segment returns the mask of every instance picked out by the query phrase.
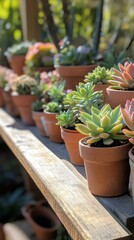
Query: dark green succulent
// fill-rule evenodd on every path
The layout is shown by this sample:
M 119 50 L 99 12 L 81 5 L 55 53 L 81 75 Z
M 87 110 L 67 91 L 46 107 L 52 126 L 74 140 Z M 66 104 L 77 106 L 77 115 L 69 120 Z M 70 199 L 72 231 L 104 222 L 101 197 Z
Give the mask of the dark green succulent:
M 117 52 L 115 48 L 110 49 L 112 50 L 106 50 L 103 55 L 103 59 L 100 63 L 100 65 L 105 67 L 109 69 L 111 69 L 113 67 L 118 68 L 118 63 L 122 63 L 123 64 L 127 61 L 131 61 L 131 60 L 128 56 L 128 55 L 127 51 L 123 50 L 118 53 Z
M 33 103 L 32 104 L 32 110 L 35 111 L 42 112 L 43 111 L 43 107 L 44 103 L 42 100 L 38 100 Z
M 72 45 L 67 45 L 61 49 L 60 53 L 55 57 L 55 67 L 61 66 L 82 65 L 86 65 L 94 63 L 94 54 L 92 48 L 87 44 L 88 45 L 84 45 L 76 47 Z
M 24 41 L 26 42 L 23 42 L 15 44 L 8 48 L 6 52 L 5 51 L 5 56 L 8 56 L 15 55 L 13 56 L 18 55 L 25 55 L 27 52 L 29 48 L 32 44 L 32 43 L 28 41 Z

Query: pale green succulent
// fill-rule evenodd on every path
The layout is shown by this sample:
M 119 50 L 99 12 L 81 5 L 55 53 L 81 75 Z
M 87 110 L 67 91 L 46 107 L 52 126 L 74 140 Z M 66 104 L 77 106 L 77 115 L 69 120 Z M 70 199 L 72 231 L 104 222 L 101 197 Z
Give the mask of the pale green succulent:
M 111 75 L 115 73 L 114 72 L 112 69 L 107 69 L 104 67 L 99 66 L 97 67 L 93 70 L 94 71 L 89 73 L 85 76 L 85 80 L 83 81 L 88 82 L 93 82 L 93 84 L 108 84 L 108 79 L 109 81 L 111 79 Z
M 76 87 L 76 91 L 71 91 L 73 92 L 68 93 L 64 99 L 63 103 L 65 108 L 77 111 L 83 110 L 87 112 L 90 112 L 91 106 L 95 106 L 97 108 L 101 108 L 104 104 L 104 97 L 102 91 L 94 91 L 95 85 L 92 84 L 94 83 L 89 83 L 83 84 L 85 83 L 79 83 L 78 87 L 77 85 Z
M 56 116 L 58 117 L 56 117 L 58 121 L 57 124 L 58 125 L 59 125 L 65 128 L 70 129 L 75 129 L 75 124 L 79 122 L 78 115 L 79 114 L 76 110 L 76 112 L 69 109 L 66 111 L 61 111 L 59 115 Z
M 91 107 L 91 114 L 85 112 L 81 112 L 79 118 L 83 124 L 76 124 L 76 130 L 83 134 L 88 135 L 89 139 L 87 140 L 87 144 L 91 144 L 102 140 L 104 145 L 111 145 L 114 141 L 115 140 L 120 140 L 127 139 L 127 137 L 123 134 L 122 130 L 124 126 L 120 108 L 120 106 L 118 106 L 114 109 L 111 108 L 109 104 L 105 104 L 101 109 L 102 110 L 99 110 L 95 107 Z
M 17 77 L 15 82 L 13 86 L 13 90 L 17 92 L 20 95 L 32 95 L 30 94 L 34 95 L 34 90 L 36 89 L 37 85 L 37 81 L 33 78 L 27 75 L 22 75 L 18 77 Z
M 57 113 L 61 111 L 59 110 L 62 110 L 62 105 L 57 102 L 51 101 L 53 102 L 50 102 L 46 104 L 43 105 L 44 112 L 45 111 L 53 113 Z

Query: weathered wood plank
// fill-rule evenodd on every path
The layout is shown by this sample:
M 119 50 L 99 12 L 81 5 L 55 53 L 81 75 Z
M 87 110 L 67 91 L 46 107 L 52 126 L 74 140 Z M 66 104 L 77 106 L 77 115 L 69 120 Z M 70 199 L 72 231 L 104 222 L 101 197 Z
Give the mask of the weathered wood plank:
M 7 114 L 2 110 L 0 110 L 0 132 L 1 136 L 33 179 L 58 216 L 68 231 L 71 236 L 74 240 L 97 240 L 128 239 L 134 239 L 106 210 L 88 190 L 87 185 L 81 178 L 65 165 L 63 161 L 56 156 L 37 139 L 32 133 L 27 130 L 22 129 L 14 123 L 11 117 L 9 118 Z

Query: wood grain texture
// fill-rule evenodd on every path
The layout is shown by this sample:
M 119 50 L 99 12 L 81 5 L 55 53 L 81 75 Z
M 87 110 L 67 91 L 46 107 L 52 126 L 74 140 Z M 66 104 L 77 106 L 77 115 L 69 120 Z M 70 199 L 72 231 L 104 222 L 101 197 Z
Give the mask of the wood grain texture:
M 9 115 L 0 109 L 0 133 L 2 137 L 7 144 L 30 175 L 35 182 L 58 216 L 66 228 L 70 235 L 74 240 L 101 240 L 124 239 L 133 239 L 133 238 L 105 209 L 89 191 L 87 187 L 86 180 L 84 180 L 72 171 L 71 167 L 66 166 L 64 162 L 60 159 L 47 148 L 29 131 L 21 128 L 14 123 L 12 118 L 8 116 Z

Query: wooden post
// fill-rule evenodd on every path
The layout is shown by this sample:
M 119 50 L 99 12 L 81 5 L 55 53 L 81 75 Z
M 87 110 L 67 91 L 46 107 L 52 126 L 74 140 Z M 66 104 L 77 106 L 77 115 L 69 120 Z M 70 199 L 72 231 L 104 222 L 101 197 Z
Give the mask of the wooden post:
M 38 23 L 38 4 L 37 0 L 20 0 L 20 11 L 22 23 L 23 37 L 24 40 L 32 40 L 41 41 L 41 28 L 39 24 Z

